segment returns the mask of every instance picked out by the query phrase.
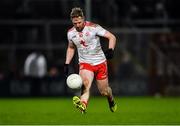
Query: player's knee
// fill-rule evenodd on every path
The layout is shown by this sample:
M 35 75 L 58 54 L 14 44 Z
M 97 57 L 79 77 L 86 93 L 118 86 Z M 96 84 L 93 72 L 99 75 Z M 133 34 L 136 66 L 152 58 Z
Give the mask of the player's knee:
M 88 79 L 84 79 L 83 81 L 84 85 L 88 85 L 89 82 Z

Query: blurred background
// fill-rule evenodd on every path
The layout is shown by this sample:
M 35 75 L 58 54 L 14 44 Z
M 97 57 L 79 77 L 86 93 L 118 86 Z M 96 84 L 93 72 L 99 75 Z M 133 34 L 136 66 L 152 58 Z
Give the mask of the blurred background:
M 116 35 L 117 39 L 117 45 L 115 51 L 115 55 L 114 59 L 108 62 L 109 68 L 109 77 L 111 86 L 115 95 L 120 96 L 180 96 L 180 34 L 179 30 L 180 22 L 180 5 L 178 0 L 1 0 L 0 3 L 0 97 L 11 97 L 48 96 L 66 96 L 71 95 L 76 92 L 67 88 L 63 71 L 63 65 L 65 60 L 65 56 L 67 44 L 67 40 L 66 33 L 72 26 L 69 16 L 72 8 L 76 6 L 81 7 L 84 11 L 87 20 L 92 21 L 99 24 Z M 72 63 L 72 72 L 78 72 L 77 57 L 76 55 Z M 95 84 L 91 88 L 92 95 L 99 95 Z M 107 40 L 102 39 L 102 44 L 104 51 L 107 47 Z

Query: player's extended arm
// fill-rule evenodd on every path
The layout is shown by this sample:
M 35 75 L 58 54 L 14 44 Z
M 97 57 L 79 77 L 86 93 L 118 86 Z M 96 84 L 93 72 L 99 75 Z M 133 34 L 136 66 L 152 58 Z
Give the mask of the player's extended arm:
M 65 64 L 70 64 L 71 61 L 75 53 L 75 45 L 74 44 L 69 42 L 66 54 L 66 59 Z
M 106 58 L 108 59 L 112 59 L 114 54 L 114 50 L 116 43 L 116 38 L 111 32 L 107 31 L 104 36 L 106 38 L 109 40 L 109 44 L 108 49 L 105 53 Z
M 69 65 L 75 53 L 75 45 L 74 44 L 69 42 L 66 53 L 66 58 L 64 66 L 64 71 L 66 78 L 68 76 L 69 72 Z
M 109 40 L 109 47 L 107 48 L 112 49 L 114 50 L 116 43 L 116 38 L 111 32 L 107 31 L 104 36 L 106 38 Z

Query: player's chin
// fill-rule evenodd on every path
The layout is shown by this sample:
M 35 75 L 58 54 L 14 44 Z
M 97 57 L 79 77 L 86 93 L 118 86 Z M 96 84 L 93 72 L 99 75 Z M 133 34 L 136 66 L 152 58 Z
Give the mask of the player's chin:
M 77 31 L 80 32 L 82 31 L 82 28 L 76 28 Z

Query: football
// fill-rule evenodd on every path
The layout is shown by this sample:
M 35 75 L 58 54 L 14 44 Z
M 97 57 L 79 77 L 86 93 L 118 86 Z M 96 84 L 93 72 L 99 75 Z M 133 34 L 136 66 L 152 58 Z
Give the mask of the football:
M 66 82 L 69 88 L 74 89 L 80 89 L 82 85 L 82 79 L 80 75 L 78 74 L 70 74 L 67 78 Z

